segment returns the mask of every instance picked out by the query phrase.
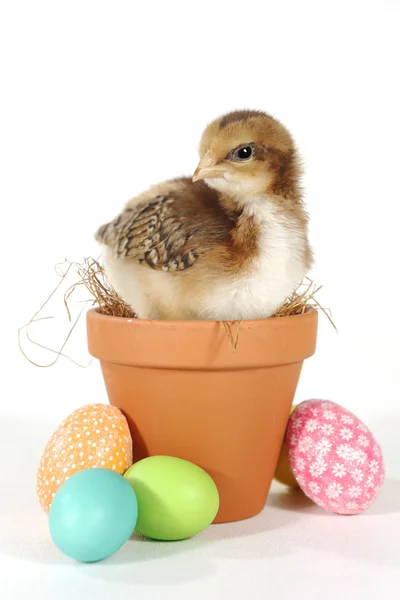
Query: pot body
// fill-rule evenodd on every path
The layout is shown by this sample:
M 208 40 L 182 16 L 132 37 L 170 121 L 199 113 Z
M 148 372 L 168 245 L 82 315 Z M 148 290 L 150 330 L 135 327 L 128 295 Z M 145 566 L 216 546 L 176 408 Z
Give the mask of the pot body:
M 87 317 L 89 352 L 99 358 L 110 403 L 121 409 L 128 421 L 133 440 L 134 461 L 153 455 L 167 455 L 182 458 L 197 464 L 209 473 L 217 485 L 220 496 L 220 509 L 215 522 L 233 522 L 251 517 L 263 510 L 274 474 L 304 359 L 315 352 L 317 328 L 317 313 L 313 311 L 300 316 L 241 322 L 237 348 L 235 353 L 223 324 L 212 322 L 154 322 L 108 317 L 89 310 Z M 237 324 L 231 324 L 232 333 L 235 338 Z

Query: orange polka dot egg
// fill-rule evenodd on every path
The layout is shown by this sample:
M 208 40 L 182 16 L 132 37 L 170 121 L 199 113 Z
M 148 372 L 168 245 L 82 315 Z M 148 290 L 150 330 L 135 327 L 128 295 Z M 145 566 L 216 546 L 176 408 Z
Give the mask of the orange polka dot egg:
M 132 442 L 127 422 L 125 418 L 118 408 L 104 404 L 91 404 L 76 410 L 65 419 L 54 433 L 47 444 L 41 459 L 37 477 L 37 494 L 42 507 L 48 514 L 53 499 L 60 486 L 72 475 L 80 471 L 91 468 L 104 468 L 116 471 L 122 475 L 132 464 Z

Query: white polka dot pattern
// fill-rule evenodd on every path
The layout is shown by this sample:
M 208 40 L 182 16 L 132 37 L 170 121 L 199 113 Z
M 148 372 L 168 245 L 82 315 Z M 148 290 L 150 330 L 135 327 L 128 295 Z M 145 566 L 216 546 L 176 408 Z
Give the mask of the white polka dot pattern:
M 62 422 L 47 444 L 41 459 L 37 475 L 37 493 L 42 508 L 48 513 L 51 505 L 52 499 L 59 488 L 70 476 L 79 471 L 90 468 L 106 468 L 122 474 L 132 465 L 132 442 L 127 422 L 125 418 L 118 408 L 104 404 L 94 404 L 85 406 L 76 410 Z

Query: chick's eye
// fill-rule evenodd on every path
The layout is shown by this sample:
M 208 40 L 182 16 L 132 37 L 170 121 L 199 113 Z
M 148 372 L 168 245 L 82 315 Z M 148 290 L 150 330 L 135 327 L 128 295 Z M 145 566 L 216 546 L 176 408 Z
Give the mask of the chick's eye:
M 234 160 L 238 160 L 241 161 L 249 159 L 253 154 L 253 148 L 250 146 L 243 146 L 235 151 L 233 156 Z

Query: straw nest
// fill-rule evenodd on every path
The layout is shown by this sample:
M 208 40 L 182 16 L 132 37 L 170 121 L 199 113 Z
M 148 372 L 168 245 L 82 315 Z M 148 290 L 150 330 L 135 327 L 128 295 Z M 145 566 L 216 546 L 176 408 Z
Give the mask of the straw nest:
M 100 312 L 106 315 L 131 318 L 138 318 L 133 309 L 128 305 L 108 283 L 102 266 L 97 260 L 88 258 L 81 264 L 75 264 L 80 280 L 66 293 L 66 302 L 76 286 L 84 284 L 93 298 L 93 304 L 98 306 Z M 316 297 L 322 286 L 317 287 L 312 280 L 306 278 L 293 293 L 276 312 L 271 318 L 279 318 L 303 314 L 308 311 L 313 309 L 323 311 L 330 320 L 329 311 L 321 306 Z
M 86 259 L 82 265 L 77 265 L 78 273 L 81 279 L 76 285 L 80 285 L 84 284 L 94 299 L 94 304 L 98 306 L 100 312 L 106 315 L 133 318 L 137 318 L 136 314 L 107 282 L 104 269 L 98 261 L 94 259 Z M 329 311 L 321 306 L 315 297 L 323 286 L 316 286 L 313 281 L 306 277 L 305 279 L 292 294 L 275 313 L 271 318 L 279 318 L 303 314 L 310 310 L 320 310 L 324 312 L 333 325 Z
M 137 314 L 119 295 L 107 281 L 104 269 L 98 260 L 91 258 L 85 258 L 82 263 L 65 261 L 60 273 L 58 264 L 56 271 L 60 277 L 59 283 L 39 309 L 27 324 L 19 329 L 19 346 L 25 357 L 33 364 L 37 366 L 50 366 L 56 363 L 60 356 L 64 356 L 75 362 L 77 362 L 64 354 L 64 349 L 76 326 L 82 314 L 88 305 L 97 307 L 100 312 L 105 315 L 125 318 L 137 318 Z M 29 334 L 29 327 L 34 323 L 50 317 L 40 317 L 44 308 L 66 280 L 68 275 L 75 269 L 77 281 L 70 286 L 64 294 L 63 299 L 68 318 L 72 325 L 60 349 L 54 350 L 32 339 Z M 306 278 L 294 292 L 270 318 L 279 318 L 300 315 L 311 310 L 319 310 L 323 312 L 335 329 L 329 310 L 322 307 L 316 297 L 322 286 L 316 286 L 312 280 Z M 56 354 L 56 358 L 48 365 L 39 365 L 30 359 L 22 347 L 21 335 L 25 331 L 27 340 L 33 344 Z M 82 286 L 90 295 L 90 299 L 87 300 L 73 323 L 70 307 L 71 296 Z M 228 339 L 234 352 L 238 347 L 240 327 L 241 322 L 223 322 Z

